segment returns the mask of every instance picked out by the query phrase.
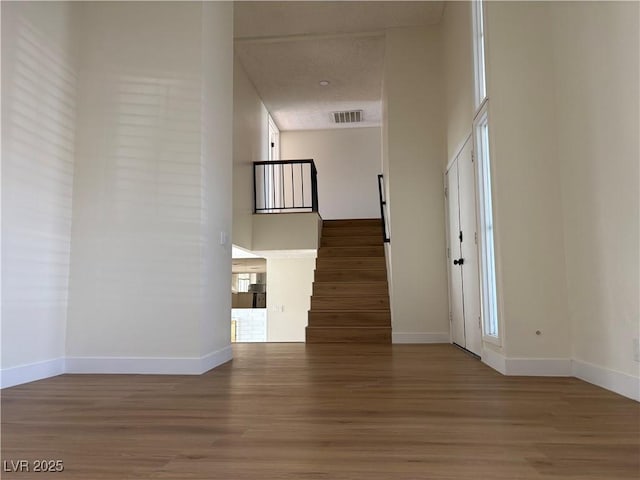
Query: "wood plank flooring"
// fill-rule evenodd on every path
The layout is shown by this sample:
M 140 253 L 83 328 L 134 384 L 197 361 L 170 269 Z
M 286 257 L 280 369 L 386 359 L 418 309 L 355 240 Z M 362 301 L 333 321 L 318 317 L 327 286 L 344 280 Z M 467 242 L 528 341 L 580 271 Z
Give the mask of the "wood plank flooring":
M 640 404 L 573 378 L 504 377 L 450 345 L 235 344 L 233 361 L 201 376 L 64 375 L 2 391 L 2 460 L 63 459 L 64 473 L 3 473 L 1 478 L 32 479 L 218 479 L 233 480 L 256 479 L 408 480 L 425 479 L 553 479 L 590 480 L 636 479 L 640 477 Z

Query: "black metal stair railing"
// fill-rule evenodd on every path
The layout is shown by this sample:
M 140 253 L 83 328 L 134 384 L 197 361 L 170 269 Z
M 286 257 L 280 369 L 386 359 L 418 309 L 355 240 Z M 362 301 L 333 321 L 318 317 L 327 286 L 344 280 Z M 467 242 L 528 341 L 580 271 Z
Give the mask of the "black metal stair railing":
M 318 212 L 317 170 L 314 162 L 311 158 L 303 160 L 282 160 L 253 162 L 254 213 L 314 212 Z
M 378 174 L 378 184 L 380 207 L 382 224 L 383 228 L 383 239 L 386 244 L 390 242 L 389 230 L 388 225 L 388 216 L 386 213 L 387 207 L 387 203 L 385 193 L 384 182 L 384 178 L 382 174 Z

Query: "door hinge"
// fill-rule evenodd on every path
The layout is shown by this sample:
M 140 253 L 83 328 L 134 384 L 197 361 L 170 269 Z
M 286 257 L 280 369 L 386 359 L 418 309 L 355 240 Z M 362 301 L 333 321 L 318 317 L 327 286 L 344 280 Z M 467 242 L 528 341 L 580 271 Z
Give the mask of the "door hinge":
M 481 327 L 481 318 L 479 315 L 478 320 L 478 327 L 481 331 L 482 328 Z
M 448 187 L 445 187 L 444 192 L 445 198 L 448 198 Z
M 459 241 L 462 242 L 463 240 L 463 234 L 461 230 L 459 233 Z
M 472 164 L 475 160 L 475 153 L 473 150 L 471 153 L 471 158 Z
M 478 238 L 477 233 L 476 231 L 474 234 L 474 241 L 477 246 L 477 244 Z
M 449 260 L 450 256 L 450 249 L 451 248 L 447 247 L 447 257 Z
M 452 322 L 452 314 L 453 313 L 449 312 L 449 321 Z

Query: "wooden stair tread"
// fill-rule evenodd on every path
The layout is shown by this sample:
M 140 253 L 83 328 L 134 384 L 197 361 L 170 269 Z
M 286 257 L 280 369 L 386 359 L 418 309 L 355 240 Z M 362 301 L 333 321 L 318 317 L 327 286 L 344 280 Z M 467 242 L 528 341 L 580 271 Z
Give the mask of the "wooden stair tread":
M 382 326 L 387 327 L 391 326 L 391 313 L 389 309 L 381 309 L 379 310 L 310 310 L 308 314 L 308 325 L 312 327 L 351 326 Z
M 385 330 L 390 328 L 390 326 L 381 326 L 357 325 L 353 326 L 349 325 L 350 326 L 325 326 L 319 327 L 309 326 L 306 328 L 317 329 L 385 329 Z
M 346 315 L 350 315 L 361 314 L 366 315 L 381 314 L 383 315 L 390 314 L 390 308 L 384 309 L 371 309 L 365 310 L 343 309 L 338 309 L 334 310 L 328 309 L 320 309 L 310 310 L 309 313 L 315 315 L 313 316 L 328 314 L 338 314 L 342 316 Z M 361 317 L 353 317 L 355 318 L 362 319 Z M 362 322 L 368 321 L 363 319 Z M 310 327 L 314 325 L 309 324 Z
M 369 326 L 367 327 L 306 327 L 306 334 L 307 343 L 382 343 L 386 344 L 391 343 L 391 327 L 383 327 Z
M 382 314 L 386 312 L 389 313 L 390 309 L 382 310 L 384 309 L 343 309 L 339 310 L 323 309 L 314 309 L 309 311 L 309 313 L 314 314 L 320 314 L 343 315 L 355 315 L 353 316 L 363 315 L 374 314 L 372 315 Z
M 381 239 L 383 231 L 382 226 L 352 226 L 354 227 L 334 228 L 322 228 L 322 236 L 373 236 L 380 235 Z
M 374 300 L 383 299 L 388 299 L 388 295 L 382 294 L 374 294 L 370 295 L 365 295 L 367 296 L 359 295 L 347 295 L 338 297 L 339 301 L 343 301 L 351 299 L 364 299 L 362 298 L 371 299 L 376 299 Z M 336 297 L 332 295 L 313 295 L 314 298 L 319 299 L 325 300 L 330 299 L 336 299 Z
M 382 270 L 377 270 L 373 271 L 369 270 L 360 270 L 356 271 L 341 271 L 317 272 L 316 274 L 319 279 L 327 280 L 335 282 L 340 282 L 349 283 L 354 281 L 358 282 L 362 280 L 375 278 L 381 280 L 386 275 L 386 271 Z
M 318 250 L 318 257 L 328 258 L 363 257 L 384 258 L 385 254 L 383 245 L 350 245 L 348 246 L 321 246 Z
M 322 296 L 328 296 L 347 297 L 365 295 L 388 295 L 388 286 L 386 282 L 372 282 L 368 283 L 354 282 L 322 282 L 313 284 L 313 295 Z
M 362 270 L 381 271 L 386 272 L 386 266 L 383 264 L 378 265 L 369 268 L 359 269 L 357 270 Z M 324 264 L 323 265 L 322 271 L 329 271 L 327 272 L 336 271 L 344 271 L 344 269 L 338 268 L 326 268 L 327 266 L 328 265 Z M 316 266 L 316 271 L 318 271 L 318 269 Z
M 337 219 L 323 220 L 323 227 L 330 227 L 336 228 L 352 226 L 380 226 L 382 221 L 381 218 L 373 218 L 369 219 Z
M 345 236 L 321 237 L 321 247 L 340 246 L 358 246 L 362 245 L 375 246 L 384 245 L 382 235 L 376 235 L 364 236 Z
M 342 262 L 324 261 L 318 261 L 321 259 L 316 259 L 316 270 L 330 271 L 361 270 L 386 271 L 386 266 L 383 259 L 379 260 L 375 259 L 360 261 L 352 261 L 341 263 Z

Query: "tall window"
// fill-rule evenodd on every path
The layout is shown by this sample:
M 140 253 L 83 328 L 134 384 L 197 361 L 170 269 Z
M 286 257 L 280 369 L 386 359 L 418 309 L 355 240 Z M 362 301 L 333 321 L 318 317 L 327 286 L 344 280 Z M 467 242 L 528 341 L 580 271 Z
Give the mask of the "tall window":
M 475 108 L 478 109 L 485 100 L 487 95 L 486 88 L 485 59 L 485 35 L 483 6 L 484 2 L 481 0 L 472 1 L 473 34 L 474 46 L 474 61 L 475 83 Z
M 484 337 L 499 339 L 497 299 L 494 242 L 494 225 L 493 218 L 489 139 L 488 105 L 485 101 L 474 122 L 474 134 L 475 154 L 477 161 L 478 201 L 479 225 L 480 233 L 479 237 L 481 280 L 481 296 Z
M 489 138 L 489 100 L 487 96 L 485 52 L 484 2 L 480 0 L 472 1 L 475 93 L 475 101 L 476 113 L 473 125 L 474 147 L 476 161 L 477 175 L 479 249 L 481 280 L 481 294 L 483 333 L 484 339 L 493 343 L 500 343 L 500 333 L 498 313 L 496 269 L 494 242 L 494 229 Z

